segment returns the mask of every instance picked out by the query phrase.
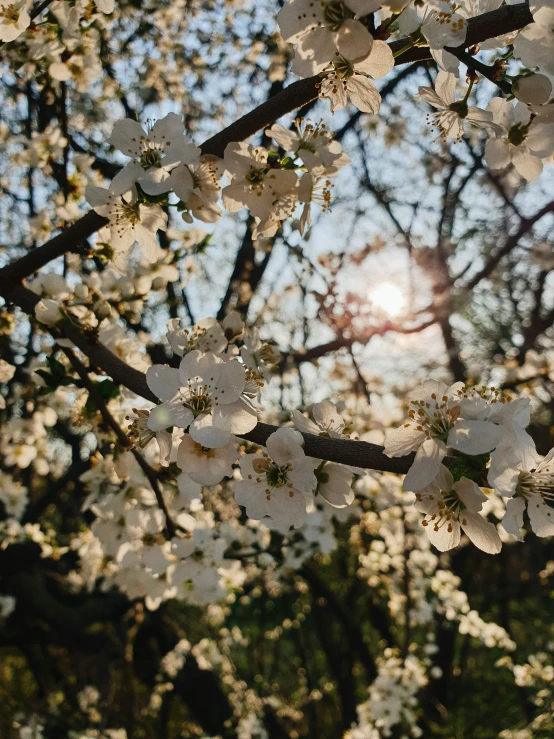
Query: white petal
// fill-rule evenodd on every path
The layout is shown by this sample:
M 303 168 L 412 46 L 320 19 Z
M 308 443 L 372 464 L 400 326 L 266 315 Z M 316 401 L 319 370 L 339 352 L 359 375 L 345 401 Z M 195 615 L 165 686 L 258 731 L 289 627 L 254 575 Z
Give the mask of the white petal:
M 375 40 L 370 54 L 363 60 L 354 64 L 354 69 L 356 73 L 368 75 L 376 79 L 381 79 L 391 71 L 394 66 L 394 57 L 389 45 L 383 41 Z
M 466 478 L 462 478 L 453 485 L 453 489 L 457 494 L 466 507 L 467 510 L 476 513 L 480 511 L 484 502 L 486 502 L 487 498 L 475 482 Z
M 454 520 L 450 522 L 443 522 L 437 525 L 436 531 L 434 522 L 430 521 L 426 527 L 425 530 L 431 543 L 441 552 L 449 551 L 458 545 L 460 540 L 460 527 L 458 522 Z
M 297 431 L 289 427 L 282 427 L 270 435 L 266 443 L 266 447 L 273 461 L 280 465 L 284 465 L 297 458 L 304 456 L 303 446 L 303 436 Z
M 381 97 L 375 85 L 370 79 L 358 74 L 354 74 L 348 81 L 347 88 L 352 103 L 361 111 L 376 114 L 379 110 L 381 101 Z
M 173 401 L 166 401 L 153 409 L 150 413 L 147 426 L 153 431 L 158 431 L 169 428 L 171 426 L 176 426 L 180 428 L 187 428 L 192 421 L 194 417 L 191 410 L 184 407 L 181 403 Z
M 171 188 L 169 181 L 169 173 L 162 167 L 151 167 L 150 169 L 143 171 L 138 181 L 145 193 L 153 196 L 160 195 L 169 192 Z
M 132 157 L 140 157 L 140 143 L 141 137 L 146 136 L 146 133 L 137 121 L 130 119 L 125 119 L 116 123 L 108 142 L 127 156 Z
M 450 432 L 447 441 L 448 445 L 465 454 L 472 455 L 479 455 L 489 452 L 496 447 L 501 440 L 503 435 L 502 429 L 498 426 L 487 421 L 473 420 L 458 421 Z
M 194 185 L 193 178 L 188 168 L 184 165 L 180 165 L 172 171 L 169 180 L 168 185 L 183 202 L 187 202 L 192 192 Z
M 435 82 L 435 90 L 442 101 L 447 105 L 449 105 L 454 102 L 455 98 L 456 79 L 454 75 L 450 73 L 441 70 L 437 75 Z
M 257 425 L 258 419 L 257 414 L 242 399 L 229 404 L 216 406 L 213 411 L 214 423 L 217 427 L 231 434 L 240 436 L 249 432 Z
M 233 402 L 237 400 L 244 389 L 246 379 L 245 374 L 244 365 L 235 360 L 231 360 L 219 365 L 219 376 L 217 380 L 217 390 L 216 395 L 219 403 L 224 404 Z
M 383 3 L 379 0 L 345 0 L 345 4 L 357 17 L 363 17 L 374 12 L 380 8 Z
M 353 502 L 355 496 L 351 486 L 352 480 L 352 472 L 347 468 L 339 464 L 331 463 L 326 463 L 322 471 L 328 475 L 328 482 L 319 485 L 318 491 L 327 503 L 333 507 L 338 508 L 343 508 L 349 505 Z
M 492 554 L 498 554 L 502 546 L 501 541 L 496 528 L 493 524 L 487 521 L 477 513 L 469 511 L 464 511 L 460 516 L 460 524 L 465 533 L 475 546 L 487 553 Z
M 545 503 L 541 495 L 534 494 L 528 497 L 527 506 L 527 510 L 532 528 L 535 534 L 540 537 L 554 536 L 554 509 Z
M 342 24 L 336 36 L 335 41 L 338 51 L 345 59 L 354 60 L 364 58 L 370 53 L 373 43 L 373 38 L 367 29 L 358 20 L 346 20 Z
M 236 483 L 235 498 L 237 504 L 245 507 L 247 516 L 253 520 L 262 520 L 266 515 L 266 498 L 263 487 L 251 485 L 247 480 L 243 480 Z M 247 455 L 250 456 L 257 456 L 255 455 Z
M 529 181 L 534 181 L 541 175 L 543 168 L 543 163 L 538 157 L 534 156 L 527 150 L 521 146 L 516 148 L 513 152 L 512 157 L 512 162 L 517 172 L 523 177 Z
M 487 478 L 490 486 L 499 494 L 505 497 L 511 497 L 515 492 L 516 486 L 519 478 L 518 459 L 511 444 L 501 443 L 491 454 L 491 463 L 487 473 Z
M 162 365 L 154 365 L 146 371 L 146 381 L 149 388 L 156 396 L 162 400 L 170 400 L 175 397 L 180 387 L 179 372 L 178 370 Z
M 425 441 L 426 437 L 425 432 L 417 430 L 414 424 L 407 423 L 400 427 L 386 432 L 384 452 L 388 457 L 394 457 L 405 456 L 419 447 Z
M 500 139 L 491 139 L 486 142 L 484 156 L 486 162 L 489 167 L 494 170 L 503 169 L 509 165 L 511 160 L 509 144 L 506 140 L 498 138 Z
M 172 434 L 167 431 L 162 429 L 156 433 L 156 439 L 159 447 L 160 455 L 160 461 L 163 467 L 169 465 L 173 444 L 172 443 L 173 438 Z
M 122 195 L 132 189 L 139 178 L 143 175 L 144 171 L 142 167 L 137 162 L 131 161 L 114 177 L 110 185 L 110 190 L 117 195 Z
M 336 431 L 341 431 L 344 427 L 344 421 L 336 409 L 336 407 L 331 401 L 323 401 L 313 405 L 312 412 L 313 418 L 320 427 L 327 430 L 332 429 Z
M 507 500 L 505 515 L 502 520 L 502 525 L 506 532 L 515 536 L 521 541 L 522 541 L 524 537 L 521 530 L 523 527 L 523 514 L 526 504 L 523 498 L 518 497 Z
M 306 417 L 296 409 L 291 412 L 291 418 L 293 422 L 295 427 L 300 431 L 304 433 L 308 433 L 316 435 L 319 435 L 321 429 L 310 419 Z
M 405 490 L 416 492 L 430 484 L 438 474 L 442 460 L 446 454 L 446 447 L 443 443 L 434 439 L 427 439 L 418 450 L 414 461 L 404 480 L 403 486 Z
M 289 129 L 279 124 L 274 124 L 272 127 L 266 130 L 266 135 L 273 139 L 274 141 L 286 151 L 294 151 L 298 145 L 299 141 L 298 135 Z
M 189 428 L 189 433 L 193 440 L 205 447 L 212 448 L 217 448 L 226 445 L 231 439 L 231 434 L 227 431 L 217 427 L 214 424 L 214 419 L 212 414 L 204 414 L 197 417 L 191 424 Z

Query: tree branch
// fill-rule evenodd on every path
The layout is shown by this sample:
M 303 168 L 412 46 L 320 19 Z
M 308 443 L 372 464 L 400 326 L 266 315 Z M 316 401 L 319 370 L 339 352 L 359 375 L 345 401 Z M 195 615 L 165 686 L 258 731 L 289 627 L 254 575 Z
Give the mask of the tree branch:
M 316 86 L 320 81 L 319 75 L 293 83 L 201 145 L 202 153 L 222 157 L 227 144 L 233 141 L 242 141 L 269 125 L 282 116 L 314 100 L 319 92 Z M 21 280 L 49 262 L 66 252 L 78 249 L 78 245 L 109 221 L 90 210 L 85 216 L 53 239 L 16 262 L 0 270 L 0 294 L 4 285 Z M 498 9 L 469 20 L 466 41 L 459 49 L 463 49 L 488 39 L 520 29 L 533 22 L 528 0 L 522 4 L 504 6 Z M 428 47 L 413 47 L 396 58 L 395 65 L 401 65 L 433 58 Z M 398 51 L 405 45 L 405 41 L 400 40 L 390 44 L 393 53 Z

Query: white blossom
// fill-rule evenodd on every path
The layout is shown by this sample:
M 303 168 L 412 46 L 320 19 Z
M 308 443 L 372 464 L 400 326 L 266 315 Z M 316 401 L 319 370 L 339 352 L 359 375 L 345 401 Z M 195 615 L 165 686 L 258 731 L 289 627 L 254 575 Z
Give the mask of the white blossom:
M 522 539 L 521 530 L 523 526 L 523 514 L 526 509 L 532 529 L 539 537 L 554 536 L 554 448 L 544 457 L 538 454 L 531 437 L 519 439 L 516 443 L 507 440 L 499 446 L 488 470 L 488 480 L 498 494 L 509 498 L 506 505 L 506 513 L 501 523 L 506 531 Z
M 486 141 L 484 158 L 490 168 L 494 170 L 504 169 L 511 163 L 515 169 L 521 176 L 530 181 L 537 179 L 543 170 L 543 160 L 554 152 L 554 123 L 541 123 L 540 118 L 536 120 L 532 119 L 528 108 L 520 102 L 514 106 L 503 98 L 494 98 L 488 103 L 488 108 L 492 113 L 494 122 L 502 127 L 498 137 Z
M 462 529 L 476 547 L 490 554 L 497 554 L 501 548 L 501 542 L 494 525 L 483 518 L 479 513 L 486 498 L 476 483 L 465 478 L 455 482 L 449 470 L 441 465 L 437 476 L 432 483 L 416 493 L 416 509 L 425 514 L 422 523 L 431 542 L 439 551 L 447 551 L 457 546 L 460 540 Z
M 148 426 L 153 432 L 173 426 L 189 430 L 192 439 L 203 446 L 214 448 L 226 445 L 234 434 L 244 434 L 253 429 L 257 422 L 256 411 L 245 396 L 246 376 L 244 366 L 236 360 L 225 360 L 210 352 L 203 353 L 195 349 L 185 355 L 180 364 L 179 370 L 160 365 L 149 368 L 146 374 L 146 381 L 151 391 L 163 401 L 149 413 Z
M 235 212 L 244 207 L 248 208 L 253 216 L 263 220 L 269 217 L 275 222 L 287 218 L 294 208 L 296 201 L 294 192 L 298 184 L 298 178 L 295 172 L 271 167 L 268 161 L 268 151 L 262 147 L 254 147 L 243 142 L 228 144 L 225 150 L 225 167 L 231 179 L 231 183 L 222 190 L 223 204 L 230 212 Z M 286 199 L 289 195 L 293 200 Z
M 297 46 L 293 71 L 300 76 L 307 77 L 318 73 L 331 62 L 337 53 L 349 60 L 364 58 L 371 52 L 373 38 L 363 23 L 356 19 L 374 11 L 379 7 L 379 3 L 368 0 L 350 0 L 343 2 L 320 0 L 289 0 L 279 11 L 277 18 L 283 38 Z
M 10 42 L 17 38 L 29 27 L 31 20 L 28 12 L 32 4 L 29 0 L 0 0 L 0 42 Z
M 233 471 L 233 465 L 238 459 L 239 454 L 238 445 L 235 440 L 231 440 L 227 444 L 214 448 L 205 447 L 194 441 L 190 435 L 185 433 L 179 446 L 177 458 L 177 464 L 194 481 L 200 484 L 209 486 L 217 484 L 225 477 L 232 477 Z
M 197 160 L 201 152 L 184 134 L 184 125 L 180 117 L 174 113 L 170 113 L 146 130 L 136 121 L 129 118 L 118 122 L 113 129 L 109 142 L 132 160 L 114 177 L 109 189 L 117 195 L 128 192 L 137 182 L 148 195 L 158 195 L 169 191 L 170 187 L 168 183 L 170 173 L 178 164 L 190 164 Z
M 428 116 L 428 120 L 439 129 L 443 138 L 452 138 L 460 142 L 464 132 L 464 123 L 469 123 L 501 134 L 502 128 L 493 122 L 493 114 L 489 111 L 485 111 L 473 106 L 469 106 L 465 100 L 456 101 L 455 93 L 456 85 L 455 75 L 441 70 L 437 75 L 434 88 L 423 86 L 419 88 L 418 97 L 424 100 L 440 111 Z
M 281 530 L 288 530 L 292 525 L 296 528 L 302 526 L 306 517 L 306 494 L 314 490 L 317 483 L 314 473 L 313 462 L 305 456 L 302 445 L 303 441 L 300 433 L 290 428 L 282 428 L 270 435 L 266 443 L 267 452 L 260 454 L 247 454 L 240 461 L 242 480 L 237 483 L 235 497 L 238 504 L 244 506 L 248 517 L 257 520 L 270 519 Z
M 127 254 L 134 244 L 138 244 L 145 259 L 149 262 L 154 263 L 160 258 L 160 251 L 157 240 L 157 230 L 165 231 L 167 227 L 167 216 L 159 205 L 147 204 L 139 201 L 136 191 L 132 191 L 119 196 L 111 190 L 88 185 L 86 191 L 87 200 L 98 214 L 108 219 L 111 238 L 111 245 L 119 258 L 119 264 L 123 263 Z

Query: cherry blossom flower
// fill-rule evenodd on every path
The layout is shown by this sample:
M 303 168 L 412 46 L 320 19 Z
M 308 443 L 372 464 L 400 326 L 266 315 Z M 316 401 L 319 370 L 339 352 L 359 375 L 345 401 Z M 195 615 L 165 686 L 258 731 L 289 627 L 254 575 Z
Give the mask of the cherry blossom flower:
M 523 526 L 523 514 L 526 509 L 531 526 L 536 536 L 543 537 L 554 535 L 554 448 L 544 457 L 538 454 L 531 438 L 527 436 L 516 443 L 505 440 L 496 451 L 488 471 L 488 481 L 500 495 L 511 498 L 506 503 L 506 513 L 501 523 L 507 532 L 522 539 L 521 530 Z
M 455 482 L 449 470 L 441 464 L 437 477 L 431 483 L 416 493 L 416 509 L 425 514 L 422 523 L 431 542 L 439 551 L 447 551 L 458 546 L 462 529 L 475 546 L 489 554 L 500 553 L 501 543 L 496 527 L 482 517 L 479 512 L 487 499 L 476 483 L 465 478 Z
M 194 441 L 190 435 L 185 433 L 179 446 L 177 458 L 177 464 L 196 483 L 209 486 L 216 485 L 225 477 L 232 477 L 233 471 L 233 464 L 238 460 L 239 454 L 238 444 L 233 439 L 226 444 L 216 448 L 205 447 Z
M 149 368 L 146 374 L 146 381 L 151 391 L 164 402 L 151 411 L 148 423 L 150 430 L 157 431 L 173 426 L 189 430 L 192 439 L 203 446 L 214 448 L 226 445 L 234 434 L 244 434 L 253 429 L 257 422 L 256 411 L 244 394 L 246 379 L 244 366 L 236 360 L 226 361 L 210 352 L 205 353 L 195 350 L 183 356 L 179 370 L 160 365 Z
M 307 77 L 318 73 L 333 60 L 336 53 L 350 60 L 364 58 L 370 53 L 373 42 L 372 36 L 367 29 L 356 17 L 362 17 L 378 9 L 379 3 L 368 0 L 349 0 L 343 2 L 320 0 L 289 0 L 278 13 L 277 18 L 283 38 L 293 44 L 297 44 L 296 57 L 292 70 L 301 77 Z
M 37 303 L 34 310 L 36 319 L 41 323 L 48 326 L 54 326 L 64 318 L 64 315 L 58 302 L 54 300 L 45 298 Z
M 306 500 L 304 496 L 316 488 L 317 481 L 314 474 L 314 462 L 306 457 L 302 446 L 303 440 L 300 433 L 290 428 L 281 428 L 269 436 L 266 445 L 267 451 L 261 454 L 247 454 L 240 461 L 242 480 L 237 483 L 235 497 L 237 503 L 245 507 L 249 518 L 265 521 L 269 519 L 281 530 L 287 530 L 292 526 L 299 528 L 304 523 L 306 516 Z
M 316 468 L 315 475 L 318 483 L 316 493 L 320 495 L 327 504 L 334 508 L 341 509 L 350 505 L 354 500 L 355 496 L 352 486 L 353 473 L 351 468 L 344 465 L 331 462 L 327 462 Z
M 160 452 L 160 461 L 163 466 L 168 466 L 172 449 L 172 435 L 164 429 L 160 429 L 156 431 L 151 430 L 148 425 L 150 414 L 148 410 L 133 408 L 133 416 L 127 416 L 127 420 L 131 421 L 127 434 L 130 441 L 133 446 L 137 446 L 141 449 L 145 448 L 153 438 L 156 438 Z
M 290 130 L 279 124 L 275 124 L 270 128 L 265 133 L 287 152 L 292 152 L 295 157 L 299 157 L 310 171 L 317 167 L 320 177 L 323 173 L 327 176 L 336 175 L 341 168 L 351 162 L 350 158 L 342 152 L 342 147 L 338 141 L 334 141 L 322 123 L 314 125 L 301 119 L 295 120 L 296 132 Z
M 20 519 L 28 503 L 28 489 L 9 475 L 0 470 L 0 501 L 3 505 L 7 516 Z
M 167 215 L 159 205 L 146 204 L 139 201 L 136 191 L 131 191 L 121 196 L 108 189 L 88 185 L 86 191 L 87 200 L 98 214 L 108 219 L 111 238 L 111 245 L 115 251 L 120 265 L 125 263 L 124 259 L 134 243 L 138 243 L 144 258 L 151 263 L 157 262 L 160 257 L 160 251 L 157 240 L 157 230 L 165 231 L 167 227 Z
M 513 400 L 494 387 L 489 389 L 484 386 L 479 389 L 460 389 L 457 393 L 459 400 L 459 416 L 448 436 L 448 445 L 460 452 L 469 455 L 478 455 L 493 450 L 501 440 L 527 438 L 525 430 L 530 420 L 530 398 L 518 398 Z
M 467 22 L 463 15 L 463 6 L 440 1 L 416 6 L 408 6 L 397 19 L 400 32 L 409 37 L 419 29 L 428 44 L 432 56 L 443 71 L 449 72 L 458 76 L 459 60 L 449 52 L 445 51 L 445 47 L 457 47 L 464 44 L 467 32 Z
M 15 0 L 15 3 L 10 0 L 0 0 L 0 42 L 9 42 L 14 40 L 20 36 L 30 25 L 31 19 L 28 11 L 32 4 L 29 0 Z
M 298 202 L 304 205 L 298 224 L 299 230 L 302 236 L 308 231 L 311 226 L 312 221 L 311 216 L 311 209 L 313 204 L 318 205 L 323 212 L 330 210 L 331 204 L 331 190 L 334 186 L 326 176 L 322 177 L 307 173 L 300 180 L 298 188 Z
M 305 416 L 297 410 L 292 410 L 291 415 L 292 419 L 295 426 L 299 431 L 325 437 L 336 438 L 343 438 L 345 426 L 344 420 L 337 411 L 336 407 L 331 401 L 323 401 L 315 404 L 312 408 L 312 413 L 313 421 Z
M 534 22 L 526 26 L 519 32 L 514 40 L 514 55 L 518 58 L 529 68 L 539 67 L 545 74 L 554 75 L 554 8 L 552 0 L 532 0 L 529 6 Z
M 117 122 L 110 137 L 109 142 L 127 156 L 131 157 L 131 161 L 115 176 L 110 187 L 111 191 L 118 195 L 128 192 L 137 182 L 148 195 L 157 195 L 170 191 L 168 180 L 171 170 L 179 164 L 189 164 L 197 160 L 202 152 L 184 134 L 184 125 L 180 117 L 174 113 L 170 113 L 146 131 L 136 120 L 128 119 Z
M 202 352 L 212 352 L 215 354 L 220 354 L 224 352 L 228 344 L 223 328 L 215 318 L 209 318 L 198 321 L 191 329 L 181 328 L 181 323 L 179 319 L 171 319 L 168 324 L 167 337 L 173 353 L 181 357 L 193 350 L 199 350 Z
M 428 87 L 419 87 L 418 97 L 424 100 L 434 107 L 439 109 L 439 112 L 428 115 L 428 121 L 437 127 L 444 138 L 452 138 L 460 142 L 464 132 L 464 123 L 470 123 L 480 128 L 485 128 L 499 134 L 503 131 L 501 127 L 493 122 L 493 114 L 489 111 L 484 111 L 476 107 L 467 105 L 467 95 L 463 100 L 455 101 L 456 79 L 454 75 L 441 70 L 437 75 L 435 82 L 435 89 Z
M 504 169 L 511 163 L 515 169 L 521 176 L 530 181 L 537 179 L 543 170 L 543 159 L 551 155 L 554 150 L 554 124 L 542 123 L 538 120 L 532 119 L 528 108 L 520 102 L 514 106 L 509 102 L 501 98 L 495 98 L 488 103 L 488 110 L 492 112 L 494 122 L 501 126 L 500 136 L 486 141 L 484 157 L 489 167 L 494 170 Z
M 177 166 L 171 173 L 167 185 L 181 199 L 178 207 L 184 220 L 190 224 L 193 217 L 208 223 L 216 222 L 223 215 L 218 203 L 221 188 L 219 182 L 222 172 L 222 160 L 215 157 L 206 155 L 202 157 L 198 161 Z
M 326 73 L 319 86 L 319 97 L 330 99 L 332 112 L 344 108 L 349 95 L 351 101 L 360 111 L 376 114 L 380 109 L 381 97 L 375 85 L 369 77 L 379 79 L 387 75 L 394 66 L 394 58 L 390 48 L 384 41 L 375 41 L 371 53 L 364 59 L 352 62 L 342 57 L 333 60 L 332 69 Z
M 442 460 L 446 454 L 446 444 L 450 433 L 460 413 L 458 392 L 463 388 L 465 384 L 458 382 L 448 388 L 444 382 L 429 380 L 416 388 L 410 395 L 410 404 L 409 419 L 400 428 L 387 432 L 384 451 L 388 457 L 404 456 L 412 451 L 417 450 L 414 462 L 405 478 L 404 484 L 405 490 L 418 490 L 431 483 L 439 471 Z M 494 447 L 499 439 L 495 438 L 493 446 L 486 450 Z
M 286 219 L 295 203 L 294 193 L 298 184 L 298 177 L 294 171 L 272 168 L 268 162 L 268 151 L 262 147 L 254 147 L 242 142 L 228 144 L 224 154 L 225 167 L 231 179 L 231 184 L 223 189 L 222 193 L 224 206 L 231 212 L 235 212 L 244 207 L 248 208 L 252 215 L 262 220 L 267 218 L 270 213 L 273 220 Z M 289 194 L 293 196 L 292 204 L 285 199 Z
M 263 377 L 269 379 L 280 359 L 280 353 L 271 343 L 262 341 L 256 328 L 252 328 L 243 336 L 243 345 L 240 353 L 245 365 Z

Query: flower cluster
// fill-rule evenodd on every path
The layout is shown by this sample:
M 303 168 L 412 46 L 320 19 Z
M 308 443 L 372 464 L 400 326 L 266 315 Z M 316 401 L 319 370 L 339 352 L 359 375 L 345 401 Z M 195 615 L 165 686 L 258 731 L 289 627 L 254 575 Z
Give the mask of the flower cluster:
M 501 541 L 495 527 L 479 514 L 487 499 L 479 486 L 491 487 L 507 500 L 503 526 L 506 531 L 519 537 L 523 523 L 523 512 L 527 510 L 532 529 L 539 536 L 554 535 L 554 468 L 551 463 L 553 451 L 543 459 L 537 454 L 534 443 L 526 431 L 530 418 L 530 402 L 528 398 L 513 398 L 494 388 L 467 389 L 461 382 L 448 387 L 443 383 L 430 379 L 415 389 L 411 396 L 409 417 L 401 427 L 388 433 L 384 452 L 391 457 L 402 456 L 416 450 L 415 459 L 404 481 L 404 489 L 416 492 L 416 508 L 424 514 L 422 522 L 433 544 L 442 552 L 457 546 L 462 530 L 476 546 L 490 554 L 500 551 Z M 448 468 L 442 463 L 450 448 L 453 455 Z
M 174 207 L 189 224 L 194 218 L 211 223 L 223 216 L 219 203 L 220 190 L 224 207 L 231 212 L 247 207 L 255 221 L 254 237 L 274 235 L 282 222 L 291 216 L 298 204 L 304 206 L 299 226 L 304 233 L 310 222 L 310 206 L 316 202 L 326 210 L 331 206 L 330 181 L 350 161 L 322 124 L 313 125 L 300 120 L 296 122 L 296 133 L 276 124 L 267 133 L 291 155 L 282 157 L 276 152 L 242 143 L 227 144 L 223 160 L 203 154 L 185 134 L 184 124 L 178 115 L 171 113 L 145 129 L 131 118 L 117 123 L 110 138 L 110 143 L 130 160 L 113 179 L 108 188 L 87 186 L 86 198 L 98 214 L 108 219 L 108 234 L 99 236 L 99 242 L 108 241 L 117 265 L 124 265 L 129 250 L 137 242 L 145 260 L 154 263 L 161 258 L 156 232 L 167 230 L 168 221 L 167 208 Z M 224 172 L 231 182 L 221 190 L 220 180 Z M 178 198 L 178 202 L 169 202 L 172 194 Z

